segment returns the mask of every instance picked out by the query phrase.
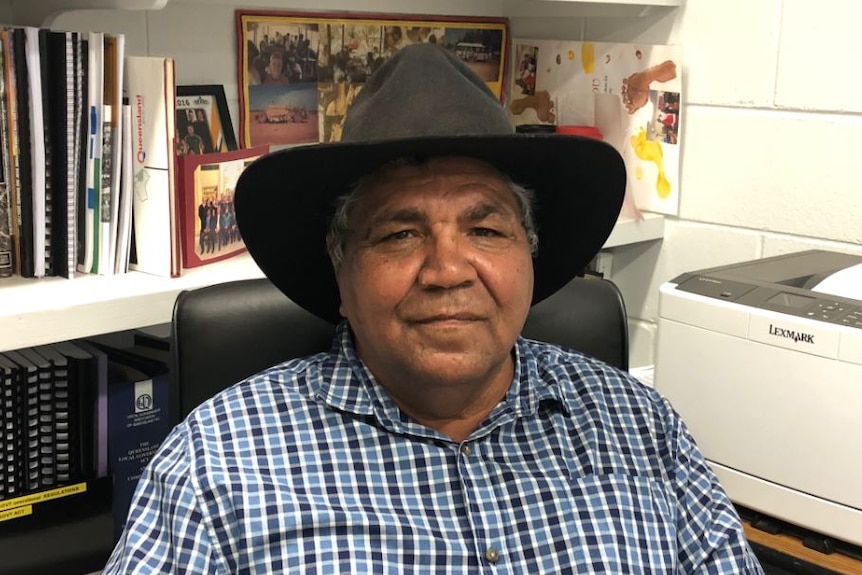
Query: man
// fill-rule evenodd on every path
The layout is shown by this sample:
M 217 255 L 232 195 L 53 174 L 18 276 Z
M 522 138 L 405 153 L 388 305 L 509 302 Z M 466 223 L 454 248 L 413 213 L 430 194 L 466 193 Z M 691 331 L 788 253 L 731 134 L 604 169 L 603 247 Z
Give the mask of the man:
M 557 135 L 516 136 L 493 94 L 466 66 L 435 45 L 415 45 L 395 54 L 365 85 L 348 114 L 342 143 L 289 149 L 266 156 L 245 170 L 237 186 L 236 211 L 246 245 L 266 275 L 296 302 L 326 320 L 341 321 L 331 351 L 278 365 L 221 393 L 198 408 L 167 438 L 140 481 L 124 533 L 104 573 L 681 573 L 761 573 L 733 509 L 677 415 L 659 395 L 622 372 L 582 354 L 518 337 L 530 307 L 567 283 L 599 249 L 612 228 L 624 196 L 624 169 L 618 153 L 600 141 Z M 302 187 L 288 189 L 281 175 L 302 172 Z
M 195 132 L 195 126 L 192 124 L 187 124 L 187 132 L 184 138 L 184 140 L 188 154 L 194 154 L 199 155 L 204 153 L 202 138 Z

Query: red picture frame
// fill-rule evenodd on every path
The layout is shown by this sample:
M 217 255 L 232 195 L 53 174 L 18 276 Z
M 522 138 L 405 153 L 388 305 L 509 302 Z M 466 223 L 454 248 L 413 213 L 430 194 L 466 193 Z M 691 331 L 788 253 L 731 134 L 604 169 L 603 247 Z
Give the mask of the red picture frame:
M 256 159 L 269 151 L 269 147 L 261 146 L 219 153 L 178 155 L 176 169 L 176 190 L 180 219 L 180 244 L 183 268 L 192 268 L 226 259 L 246 251 L 245 245 L 240 236 L 234 215 L 233 202 L 234 187 L 243 169 Z

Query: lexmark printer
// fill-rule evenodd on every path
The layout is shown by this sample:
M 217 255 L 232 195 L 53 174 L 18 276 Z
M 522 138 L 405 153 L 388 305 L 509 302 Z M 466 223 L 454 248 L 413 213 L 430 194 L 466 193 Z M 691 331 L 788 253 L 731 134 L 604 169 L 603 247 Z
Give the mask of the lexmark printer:
M 862 256 L 812 250 L 686 273 L 661 286 L 654 383 L 681 414 L 732 500 L 737 504 L 856 545 L 862 545 Z

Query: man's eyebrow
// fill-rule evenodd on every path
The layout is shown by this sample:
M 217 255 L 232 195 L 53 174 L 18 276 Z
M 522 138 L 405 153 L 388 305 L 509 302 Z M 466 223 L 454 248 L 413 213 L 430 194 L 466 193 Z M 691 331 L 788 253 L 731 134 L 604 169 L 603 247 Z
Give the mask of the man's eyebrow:
M 369 227 L 394 222 L 418 222 L 427 221 L 427 215 L 422 212 L 419 208 L 413 207 L 407 207 L 389 211 L 384 211 L 371 218 L 368 223 Z
M 400 209 L 378 213 L 367 221 L 362 236 L 365 239 L 369 238 L 373 230 L 379 226 L 395 223 L 420 223 L 427 222 L 427 215 L 422 212 L 416 207 L 406 207 Z
M 499 203 L 483 202 L 470 207 L 462 214 L 461 219 L 466 221 L 475 222 L 483 220 L 492 215 L 499 215 L 504 217 L 516 215 Z

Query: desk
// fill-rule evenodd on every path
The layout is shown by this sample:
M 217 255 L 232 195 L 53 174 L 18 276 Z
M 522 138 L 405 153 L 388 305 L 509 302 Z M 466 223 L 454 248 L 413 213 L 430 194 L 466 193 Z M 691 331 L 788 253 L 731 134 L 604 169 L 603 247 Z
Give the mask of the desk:
M 839 553 L 827 554 L 805 547 L 800 539 L 789 535 L 779 534 L 774 535 L 753 527 L 747 520 L 743 524 L 747 538 L 755 546 L 760 545 L 799 560 L 803 565 L 797 572 L 788 568 L 787 573 L 803 573 L 807 575 L 825 575 L 833 573 L 844 575 L 862 575 L 862 561 L 850 557 Z

